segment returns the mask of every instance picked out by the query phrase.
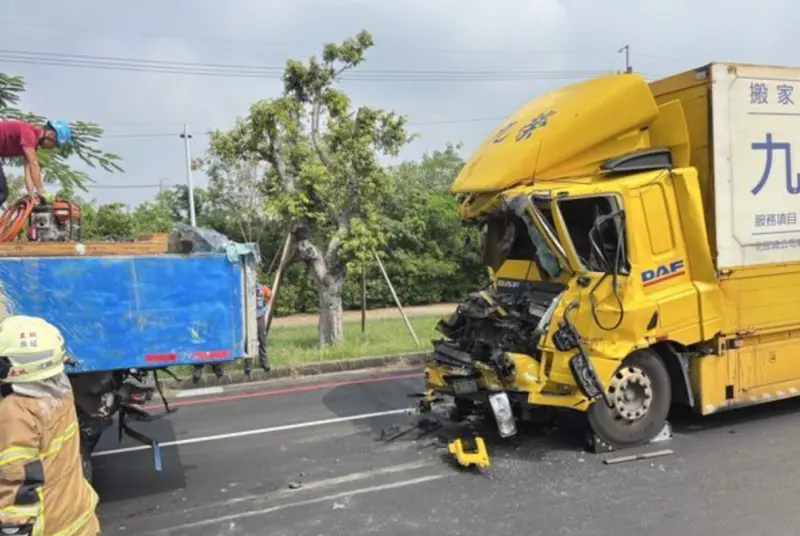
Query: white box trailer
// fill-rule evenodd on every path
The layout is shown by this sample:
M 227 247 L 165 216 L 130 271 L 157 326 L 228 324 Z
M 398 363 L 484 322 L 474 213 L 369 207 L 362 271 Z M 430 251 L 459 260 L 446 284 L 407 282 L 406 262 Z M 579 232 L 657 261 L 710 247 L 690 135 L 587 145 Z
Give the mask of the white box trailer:
M 800 68 L 714 63 L 710 67 L 711 154 L 712 152 L 717 265 L 719 269 L 800 261 L 800 93 Z

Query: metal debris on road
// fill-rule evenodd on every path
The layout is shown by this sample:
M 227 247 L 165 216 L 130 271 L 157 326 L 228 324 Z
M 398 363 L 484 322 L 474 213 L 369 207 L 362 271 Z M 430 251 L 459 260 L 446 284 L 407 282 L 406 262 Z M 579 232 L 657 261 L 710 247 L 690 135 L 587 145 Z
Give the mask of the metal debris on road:
M 606 465 L 611 465 L 633 461 L 637 461 L 674 454 L 673 450 L 668 449 L 645 453 L 604 459 L 603 462 Z
M 420 431 L 412 439 L 416 441 L 441 428 L 443 424 L 431 419 L 423 418 L 414 423 L 402 426 L 394 425 L 386 429 L 381 430 L 378 440 L 389 442 L 393 441 L 415 430 Z

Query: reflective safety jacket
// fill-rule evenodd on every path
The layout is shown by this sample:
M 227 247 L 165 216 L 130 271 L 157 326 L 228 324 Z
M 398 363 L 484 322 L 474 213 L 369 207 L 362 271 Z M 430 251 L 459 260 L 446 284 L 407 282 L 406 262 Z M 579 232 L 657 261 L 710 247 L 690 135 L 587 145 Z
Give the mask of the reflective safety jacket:
M 68 391 L 65 395 L 32 397 L 12 392 L 0 398 L 0 526 L 22 526 L 33 523 L 33 536 L 97 536 L 101 532 L 95 512 L 98 498 L 82 472 L 79 429 L 72 392 Z
M 257 316 L 265 316 L 268 308 L 268 301 L 271 295 L 269 288 L 265 285 L 257 285 L 256 302 Z

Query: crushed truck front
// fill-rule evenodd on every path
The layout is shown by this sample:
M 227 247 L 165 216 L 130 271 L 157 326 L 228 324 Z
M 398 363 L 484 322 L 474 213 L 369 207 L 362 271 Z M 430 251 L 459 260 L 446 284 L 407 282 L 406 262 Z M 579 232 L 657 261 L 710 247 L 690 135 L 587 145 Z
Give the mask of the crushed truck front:
M 454 183 L 454 192 L 468 194 L 461 208 L 461 218 L 485 223 L 484 259 L 492 277 L 491 287 L 468 298 L 439 328 L 446 338 L 436 343 L 433 359 L 425 371 L 429 389 L 453 396 L 464 409 L 502 395 L 518 416 L 535 407 L 563 407 L 587 412 L 598 439 L 619 447 L 642 443 L 660 432 L 673 398 L 692 404 L 692 393 L 685 352 L 705 352 L 719 331 L 721 300 L 710 254 L 696 169 L 689 167 L 689 139 L 680 102 L 657 104 L 646 82 L 635 75 L 620 75 L 579 83 L 534 101 L 500 127 L 477 152 Z

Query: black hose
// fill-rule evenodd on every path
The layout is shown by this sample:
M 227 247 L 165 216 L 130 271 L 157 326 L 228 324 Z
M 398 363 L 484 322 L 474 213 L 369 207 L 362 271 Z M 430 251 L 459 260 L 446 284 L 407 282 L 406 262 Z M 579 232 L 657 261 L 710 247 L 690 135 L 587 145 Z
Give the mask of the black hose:
M 620 268 L 620 259 L 622 255 L 622 250 L 624 234 L 618 227 L 617 232 L 617 246 L 612 271 L 612 293 L 619 306 L 619 317 L 617 322 L 611 327 L 604 326 L 600 321 L 597 312 L 597 302 L 595 296 L 595 291 L 608 275 L 608 273 L 604 273 L 603 275 L 593 287 L 589 294 L 592 315 L 595 322 L 599 327 L 605 331 L 612 331 L 618 328 L 623 321 L 625 314 L 623 301 L 619 295 L 617 282 Z M 589 237 L 595 247 L 597 247 L 590 233 Z M 624 231 L 624 216 L 622 216 L 622 228 Z

